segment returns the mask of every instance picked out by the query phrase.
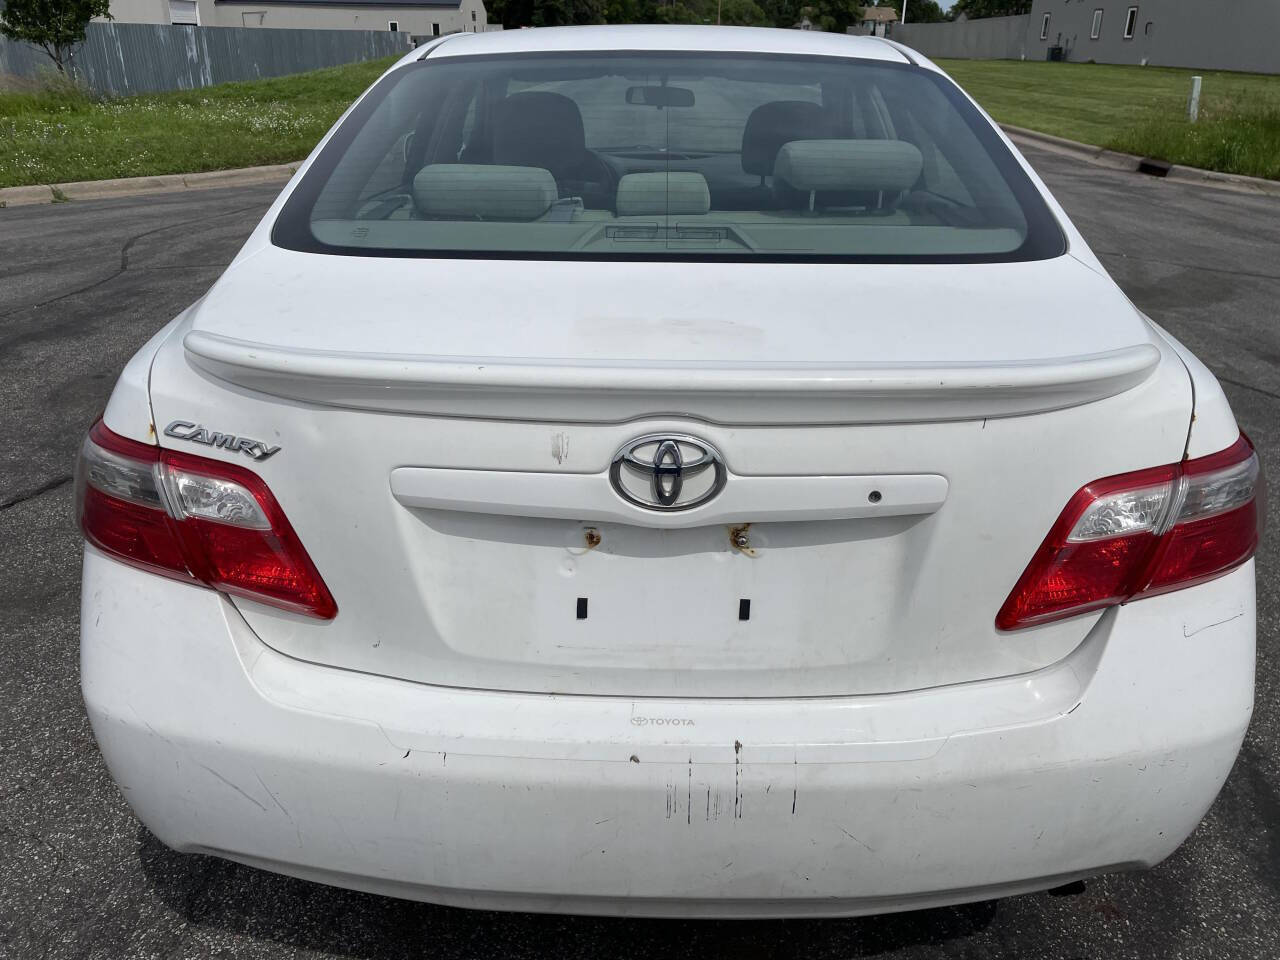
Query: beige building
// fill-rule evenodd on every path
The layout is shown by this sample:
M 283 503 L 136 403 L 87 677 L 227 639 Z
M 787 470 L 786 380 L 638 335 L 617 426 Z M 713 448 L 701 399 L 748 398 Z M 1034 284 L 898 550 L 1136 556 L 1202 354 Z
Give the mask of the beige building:
M 888 6 L 874 7 L 867 6 L 862 8 L 858 23 L 854 26 L 847 28 L 847 33 L 863 35 L 882 36 L 887 36 L 892 24 L 898 21 L 898 13 L 894 8 Z
M 483 0 L 260 0 L 111 0 L 111 13 L 116 22 L 192 24 L 208 26 L 322 29 L 345 29 L 402 32 L 418 38 L 461 32 L 483 32 L 490 29 Z

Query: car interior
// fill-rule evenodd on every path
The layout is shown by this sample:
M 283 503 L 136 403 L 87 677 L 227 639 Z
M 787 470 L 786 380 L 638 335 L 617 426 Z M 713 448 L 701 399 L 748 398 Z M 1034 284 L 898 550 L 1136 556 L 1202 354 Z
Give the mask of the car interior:
M 430 100 L 379 108 L 334 172 L 312 211 L 312 230 L 325 242 L 372 239 L 381 243 L 438 246 L 492 245 L 495 232 L 482 226 L 502 224 L 502 243 L 516 249 L 590 249 L 650 242 L 716 249 L 817 249 L 840 243 L 827 234 L 840 227 L 932 227 L 930 244 L 948 231 L 985 232 L 987 244 L 1010 249 L 1019 245 L 1026 222 L 990 158 L 957 118 L 913 104 L 907 92 L 874 82 L 759 83 L 733 75 L 653 73 L 591 67 L 462 77 Z M 401 227 L 372 231 L 369 222 L 400 223 Z

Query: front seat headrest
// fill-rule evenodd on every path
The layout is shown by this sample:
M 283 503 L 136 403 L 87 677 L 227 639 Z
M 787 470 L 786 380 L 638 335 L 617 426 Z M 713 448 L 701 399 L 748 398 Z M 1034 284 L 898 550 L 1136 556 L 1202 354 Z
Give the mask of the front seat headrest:
M 541 91 L 529 91 L 510 95 L 496 105 L 494 124 L 494 163 L 544 168 L 551 171 L 557 178 L 564 179 L 582 164 L 586 150 L 582 116 L 574 101 L 560 94 Z
M 819 139 L 828 135 L 829 124 L 819 104 L 805 101 L 776 101 L 764 104 L 754 109 L 748 117 L 743 132 L 741 162 L 744 172 L 765 177 L 773 175 L 778 150 L 789 141 Z

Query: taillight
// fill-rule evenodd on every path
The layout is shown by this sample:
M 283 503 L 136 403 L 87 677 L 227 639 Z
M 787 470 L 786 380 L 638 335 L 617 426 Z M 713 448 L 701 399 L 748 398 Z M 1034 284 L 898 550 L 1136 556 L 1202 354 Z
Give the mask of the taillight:
M 1265 519 L 1265 489 L 1257 453 L 1243 433 L 1234 445 L 1211 456 L 1094 481 L 1082 488 L 1069 501 L 998 613 L 995 624 L 1002 630 L 1012 630 L 1073 616 L 1142 597 L 1190 586 L 1224 574 L 1246 562 L 1257 549 Z
M 104 552 L 141 568 L 323 619 L 332 619 L 337 613 L 336 603 L 269 488 L 258 476 L 243 468 L 126 439 L 110 432 L 100 420 L 91 430 L 82 447 L 77 472 L 77 502 L 80 524 L 87 539 Z
M 111 432 L 99 421 L 91 430 L 82 447 L 76 473 L 76 500 L 80 523 L 87 539 L 103 551 L 137 566 L 180 579 L 192 579 L 165 505 L 158 447 L 126 439 Z

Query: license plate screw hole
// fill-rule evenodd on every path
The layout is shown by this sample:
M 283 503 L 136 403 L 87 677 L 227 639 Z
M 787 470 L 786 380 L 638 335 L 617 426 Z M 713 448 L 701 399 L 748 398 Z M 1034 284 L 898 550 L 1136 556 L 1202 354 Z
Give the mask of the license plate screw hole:
M 748 557 L 756 557 L 756 550 L 752 547 L 749 533 L 750 523 L 729 527 L 729 541 L 731 546 Z
M 868 495 L 869 502 L 873 504 L 879 503 L 882 499 L 882 493 L 878 490 L 872 490 Z

